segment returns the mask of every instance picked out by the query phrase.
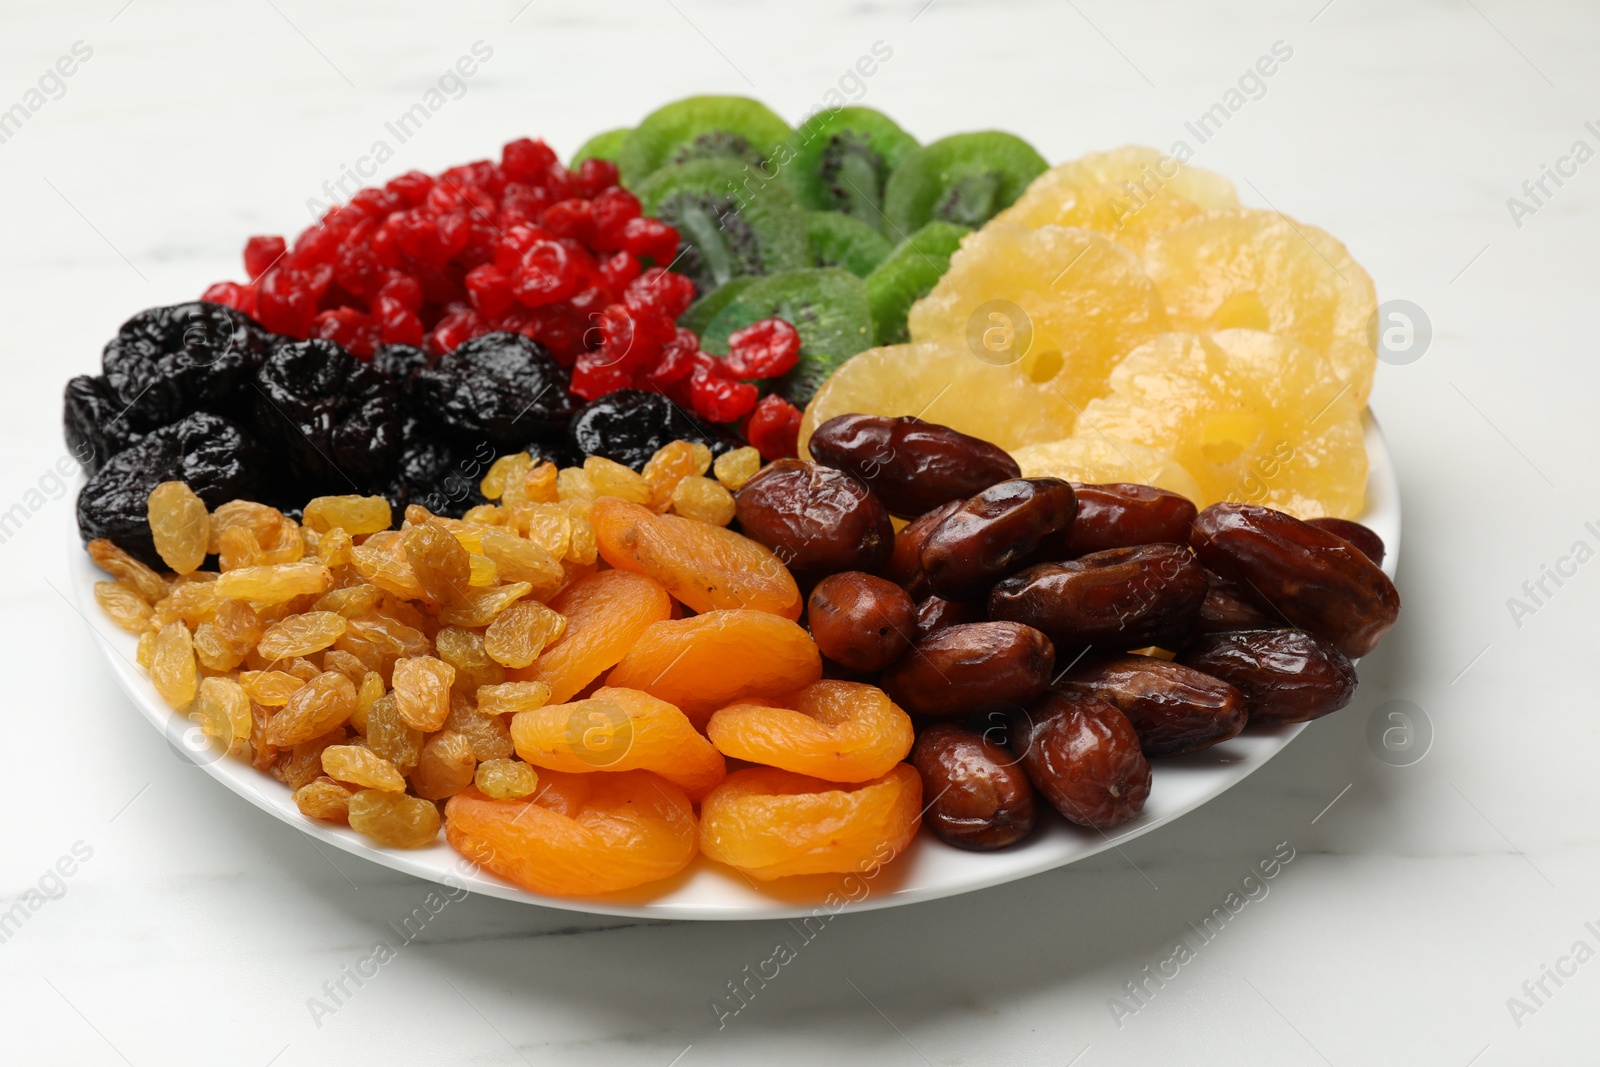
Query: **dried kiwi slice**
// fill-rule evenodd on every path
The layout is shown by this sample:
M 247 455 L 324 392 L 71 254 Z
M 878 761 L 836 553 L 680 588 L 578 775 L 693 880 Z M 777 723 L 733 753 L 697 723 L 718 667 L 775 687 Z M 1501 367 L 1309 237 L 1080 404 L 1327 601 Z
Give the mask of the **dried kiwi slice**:
M 760 179 L 734 159 L 712 158 L 661 168 L 635 189 L 646 215 L 658 217 L 679 230 L 682 243 L 673 270 L 690 276 L 700 293 L 707 293 L 737 275 L 758 275 L 801 268 L 809 263 L 804 214 L 791 192 L 778 182 Z
M 1014 202 L 1033 179 L 1046 170 L 1048 164 L 1028 143 L 1013 135 L 996 131 L 952 135 L 911 152 L 891 174 L 885 189 L 885 211 L 892 236 L 909 235 L 934 218 L 976 228 Z
M 816 210 L 834 210 L 857 218 L 876 229 L 883 230 L 883 192 L 889 176 L 905 157 L 919 147 L 918 142 L 884 114 L 866 107 L 848 107 L 820 112 L 799 126 L 790 142 L 794 157 L 782 168 L 782 174 L 805 207 Z
M 729 280 L 697 299 L 677 320 L 678 326 L 701 334 L 719 312 L 756 280 L 755 276 L 741 275 Z
M 876 344 L 884 345 L 908 342 L 907 316 L 910 307 L 929 292 L 948 269 L 951 255 L 959 248 L 961 238 L 972 231 L 966 227 L 938 220 L 928 223 L 896 247 L 865 279 L 873 321 Z
M 615 161 L 618 156 L 622 143 L 631 132 L 631 128 L 619 128 L 600 133 L 592 137 L 582 145 L 572 157 L 569 163 L 569 168 L 575 171 L 586 159 L 593 158 Z
M 623 183 L 630 189 L 660 168 L 708 158 L 731 158 L 759 173 L 775 151 L 792 137 L 791 127 L 765 105 L 743 96 L 694 96 L 664 106 L 647 116 L 624 140 L 618 152 L 617 161 Z
M 813 211 L 807 213 L 806 220 L 809 248 L 813 265 L 819 267 L 841 266 L 860 277 L 864 277 L 891 252 L 892 246 L 878 231 L 861 220 L 836 211 Z
M 703 349 L 722 356 L 728 352 L 728 338 L 733 332 L 762 319 L 777 316 L 793 324 L 801 338 L 800 363 L 778 383 L 778 391 L 797 406 L 803 407 L 833 370 L 849 358 L 872 345 L 872 323 L 865 282 L 842 268 L 813 268 L 774 274 L 755 281 L 715 316 L 701 337 Z

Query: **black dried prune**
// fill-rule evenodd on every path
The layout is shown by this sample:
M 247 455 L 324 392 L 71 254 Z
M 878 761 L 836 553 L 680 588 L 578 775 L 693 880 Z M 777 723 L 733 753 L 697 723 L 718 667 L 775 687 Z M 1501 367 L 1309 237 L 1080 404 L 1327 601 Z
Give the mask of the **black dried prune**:
M 139 440 L 139 435 L 130 428 L 124 413 L 126 406 L 112 394 L 104 377 L 77 376 L 69 381 L 64 391 L 64 436 L 70 451 L 87 473 L 93 474 L 112 456 L 126 449 Z
M 600 397 L 578 409 L 571 419 L 569 430 L 571 442 L 582 455 L 600 455 L 639 471 L 657 450 L 676 439 L 708 444 L 715 456 L 734 447 L 712 428 L 698 423 L 664 395 L 634 389 L 621 389 Z
M 202 412 L 188 416 L 170 426 L 148 433 L 136 444 L 109 458 L 88 481 L 77 499 L 77 517 L 83 542 L 105 537 L 142 561 L 157 568 L 166 567 L 156 552 L 148 522 L 148 496 L 163 481 L 182 480 L 212 509 L 233 499 L 257 497 L 263 462 L 255 441 L 233 421 Z
M 393 344 L 381 344 L 376 349 L 368 365 L 393 380 L 399 396 L 402 414 L 408 417 L 423 416 L 425 407 L 419 395 L 423 390 L 417 386 L 416 373 L 431 364 L 431 359 L 422 349 L 407 345 Z M 414 440 L 408 428 L 402 439 L 408 442 Z
M 440 357 L 435 364 L 416 369 L 412 380 L 415 399 L 432 418 L 463 438 L 488 440 L 506 452 L 520 450 L 528 439 L 559 435 L 573 412 L 567 388 L 571 376 L 536 341 L 517 333 L 497 332 L 472 339 Z
M 297 497 L 305 499 L 326 493 L 373 493 L 391 483 L 400 448 L 401 424 L 396 384 L 331 341 L 315 339 L 278 345 L 263 363 L 256 377 L 256 430 L 271 459 L 281 460 Z
M 488 502 L 479 489 L 479 484 L 497 452 L 487 440 L 474 444 L 447 437 L 408 436 L 398 463 L 396 478 L 386 495 L 396 507 L 402 509 L 409 504 L 417 504 L 438 515 L 456 518 L 470 508 Z
M 247 419 L 251 404 L 248 383 L 271 346 L 271 336 L 249 316 L 222 305 L 204 301 L 144 310 L 126 321 L 103 351 L 103 368 L 111 394 L 123 404 L 129 427 L 141 432 L 165 426 L 197 410 Z

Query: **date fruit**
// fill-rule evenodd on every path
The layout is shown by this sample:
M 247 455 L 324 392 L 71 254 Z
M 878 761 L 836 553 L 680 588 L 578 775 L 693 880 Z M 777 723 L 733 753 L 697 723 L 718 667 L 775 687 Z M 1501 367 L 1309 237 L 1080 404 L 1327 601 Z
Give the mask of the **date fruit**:
M 1206 567 L 1235 582 L 1282 615 L 1289 623 L 1327 640 L 1352 660 L 1369 653 L 1398 618 L 1401 600 L 1392 582 L 1374 563 L 1348 541 L 1328 531 L 1272 509 L 1248 504 L 1220 503 L 1201 511 L 1193 525 L 1190 538 L 1196 554 Z
M 980 622 L 947 627 L 918 642 L 910 653 L 882 673 L 881 685 L 895 703 L 912 713 L 943 719 L 964 718 L 972 714 L 1015 708 L 1036 699 L 1048 687 L 1054 666 L 1054 650 L 1049 639 L 1034 628 L 1012 622 Z
M 916 635 L 916 609 L 907 593 L 892 582 L 861 572 L 842 572 L 823 579 L 812 592 L 808 604 L 808 619 L 812 636 L 822 654 L 852 672 L 868 673 L 882 670 L 909 652 Z
M 1052 477 L 1003 481 L 968 499 L 927 534 L 920 557 L 933 594 L 952 600 L 972 600 L 982 597 L 995 582 L 1030 562 L 1041 545 L 1071 527 L 1078 507 L 1071 484 Z
M 946 503 L 969 498 L 1002 481 L 1018 478 L 1021 472 L 1015 460 L 999 446 L 911 416 L 894 418 L 850 413 L 829 419 L 816 429 L 807 446 L 816 461 L 849 472 L 877 493 L 892 514 L 907 519 L 919 516 Z
M 745 535 L 767 546 L 801 578 L 816 578 L 833 572 L 856 570 L 877 573 L 888 561 L 894 545 L 894 529 L 882 502 L 855 477 L 834 468 L 790 458 L 770 463 L 741 487 L 736 497 L 736 516 Z
M 1151 766 L 1141 750 L 1139 737 L 1126 716 L 1112 705 L 1098 698 L 1050 691 L 1026 710 L 1013 713 L 1010 729 L 1010 743 L 1031 782 L 1060 813 L 1071 822 L 1091 828 L 1109 828 L 1135 817 L 1142 810 L 1151 788 Z
M 930 596 L 916 604 L 917 639 L 921 640 L 938 631 L 957 625 L 987 621 L 986 609 L 982 603 L 946 600 L 938 597 Z
M 1386 548 L 1381 537 L 1367 526 L 1353 521 L 1334 517 L 1321 517 L 1307 520 L 1309 524 L 1328 531 L 1352 544 L 1366 556 L 1374 565 L 1381 566 L 1385 557 Z
M 1072 561 L 1037 564 L 995 585 L 987 603 L 990 618 L 1024 623 L 1042 630 L 1064 652 L 1092 645 L 1108 651 L 1123 651 L 1151 646 L 1175 648 L 1192 633 L 1208 588 L 1203 570 L 1189 551 L 1181 545 L 1159 544 L 1095 552 Z
M 884 570 L 884 576 L 902 587 L 916 600 L 929 595 L 929 585 L 921 564 L 921 553 L 928 534 L 953 512 L 959 509 L 963 501 L 952 501 L 913 520 L 896 533 L 890 559 Z
M 1357 688 L 1357 675 L 1351 662 L 1338 648 L 1299 629 L 1272 629 L 1212 634 L 1185 650 L 1176 661 L 1232 685 L 1243 693 L 1249 724 L 1296 723 L 1324 716 L 1347 705 Z
M 924 796 L 933 798 L 924 813 L 925 823 L 942 841 L 964 849 L 984 851 L 1005 847 L 1029 835 L 1036 820 L 1035 790 L 1011 753 L 978 733 L 954 723 L 938 723 L 920 733 L 909 759 L 922 778 Z
M 1173 756 L 1199 751 L 1238 735 L 1246 723 L 1245 697 L 1235 686 L 1192 668 L 1150 656 L 1122 655 L 1076 668 L 1054 689 L 1103 700 L 1124 713 L 1139 736 L 1142 750 L 1147 757 Z
M 1110 549 L 1158 543 L 1185 543 L 1197 511 L 1193 503 L 1179 494 L 1155 487 L 1129 483 L 1082 485 L 1074 483 L 1078 507 L 1076 519 L 1052 550 L 1052 554 L 1064 559 Z
M 1208 590 L 1200 610 L 1197 626 L 1198 633 L 1205 634 L 1240 630 L 1280 628 L 1288 624 L 1276 612 L 1263 608 L 1234 583 L 1210 571 L 1206 571 Z

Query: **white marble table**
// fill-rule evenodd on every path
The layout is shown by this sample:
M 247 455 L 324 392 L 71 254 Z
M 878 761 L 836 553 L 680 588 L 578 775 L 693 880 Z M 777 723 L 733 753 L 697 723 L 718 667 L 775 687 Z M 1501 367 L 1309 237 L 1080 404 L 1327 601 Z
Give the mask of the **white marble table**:
M 16 1064 L 604 1063 L 1193 1064 L 1572 1064 L 1593 1062 L 1600 981 L 1600 834 L 1595 827 L 1598 564 L 1562 563 L 1578 542 L 1600 548 L 1594 238 L 1600 235 L 1600 163 L 1589 162 L 1533 200 L 1521 189 L 1583 140 L 1600 149 L 1592 4 L 1298 2 L 985 4 L 964 0 L 788 5 L 675 0 L 622 5 L 513 0 L 450 5 L 120 0 L 44 5 L 9 0 L 0 16 L 0 110 L 22 101 L 31 114 L 2 144 L 0 511 L 23 506 L 0 548 L 5 737 L 0 896 L 23 901 L 0 939 L 0 1048 Z M 387 167 L 437 167 L 488 153 L 510 136 L 541 133 L 560 149 L 690 91 L 754 92 L 793 117 L 819 102 L 877 41 L 893 51 L 871 77 L 843 84 L 924 137 L 993 125 L 1021 132 L 1053 159 L 1133 140 L 1169 147 L 1279 41 L 1293 53 L 1197 150 L 1197 161 L 1235 176 L 1246 198 L 1323 225 L 1346 240 L 1387 297 L 1414 300 L 1433 321 L 1433 345 L 1419 361 L 1382 368 L 1373 402 L 1397 455 L 1408 524 L 1400 570 L 1406 617 L 1369 661 L 1355 706 L 1313 727 L 1261 774 L 1179 822 L 1079 866 L 958 899 L 838 919 L 720 1027 L 711 1005 L 792 933 L 782 924 L 639 924 L 472 898 L 450 902 L 412 937 L 400 929 L 431 887 L 313 846 L 179 762 L 122 698 L 62 592 L 73 512 L 57 481 L 59 390 L 132 310 L 194 296 L 209 280 L 237 276 L 243 236 L 299 228 L 306 206 L 480 39 L 493 54 Z M 1368 741 L 1370 719 L 1392 700 L 1417 707 L 1435 736 L 1420 762 L 1394 767 Z M 1292 860 L 1225 924 L 1205 922 L 1257 863 L 1292 849 Z M 345 977 L 383 940 L 395 956 L 359 986 Z M 27 94 L 81 40 L 72 75 Z

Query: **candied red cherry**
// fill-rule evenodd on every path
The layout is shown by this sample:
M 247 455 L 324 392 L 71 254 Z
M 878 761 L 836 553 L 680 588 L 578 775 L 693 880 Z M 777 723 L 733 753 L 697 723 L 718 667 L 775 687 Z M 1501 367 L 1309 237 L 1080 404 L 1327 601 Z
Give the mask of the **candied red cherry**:
M 398 271 L 389 271 L 386 280 L 379 289 L 377 294 L 378 298 L 389 298 L 408 311 L 418 312 L 423 304 L 423 293 L 421 285 L 416 278 Z
M 589 202 L 591 206 L 592 227 L 590 231 L 593 247 L 600 251 L 613 251 L 622 247 L 625 225 L 631 220 L 641 216 L 642 210 L 639 201 L 633 194 L 619 187 L 613 187 L 603 191 Z
M 374 300 L 373 311 L 382 343 L 422 346 L 424 331 L 422 322 L 415 312 L 407 308 L 394 298 L 380 296 Z
M 256 292 L 254 287 L 232 282 L 221 282 L 208 287 L 202 295 L 202 300 L 225 305 L 254 317 L 256 310 Z
M 591 240 L 594 228 L 593 210 L 590 201 L 579 199 L 567 199 L 551 205 L 539 215 L 539 225 L 556 237 L 572 238 L 586 244 Z
M 613 294 L 622 293 L 630 283 L 641 274 L 641 265 L 636 257 L 625 251 L 618 251 L 607 257 L 600 265 L 599 271 L 602 282 Z
M 440 247 L 446 262 L 458 255 L 466 246 L 471 237 L 473 224 L 470 213 L 464 209 L 439 216 L 435 224 L 439 234 Z
M 252 236 L 246 240 L 243 256 L 245 269 L 251 280 L 256 280 L 285 254 L 287 246 L 284 238 L 280 236 Z
M 607 362 L 597 353 L 586 353 L 577 357 L 568 387 L 569 391 L 586 400 L 593 400 L 632 385 L 634 374 L 627 366 L 620 363 Z
M 389 190 L 376 188 L 364 188 L 356 193 L 349 202 L 349 206 L 360 211 L 370 218 L 381 219 L 394 211 L 404 209 L 408 204 L 401 196 Z
M 293 269 L 300 270 L 331 263 L 340 243 L 340 236 L 337 230 L 320 222 L 309 227 L 298 236 L 285 259 L 286 264 Z
M 425 347 L 431 354 L 441 354 L 451 351 L 478 334 L 481 321 L 475 312 L 468 310 L 453 312 L 446 315 L 425 338 Z
M 623 302 L 636 313 L 657 315 L 674 320 L 693 303 L 696 293 L 694 283 L 687 276 L 675 273 L 660 267 L 650 267 L 629 284 L 623 296 Z
M 678 231 L 669 225 L 657 219 L 642 217 L 628 221 L 624 228 L 622 248 L 640 258 L 650 258 L 657 264 L 668 265 L 676 258 L 680 239 Z
M 280 265 L 264 273 L 257 286 L 257 318 L 269 331 L 297 338 L 305 338 L 317 309 L 318 298 L 311 290 L 298 283 L 298 277 Z
M 421 171 L 413 170 L 391 179 L 383 188 L 399 197 L 409 206 L 415 206 L 425 201 L 435 182 L 433 177 Z
M 580 194 L 594 199 L 608 189 L 617 185 L 619 178 L 619 172 L 615 162 L 598 158 L 590 158 L 583 161 L 576 171 L 576 181 Z
M 332 340 L 353 354 L 363 358 L 369 357 L 378 338 L 373 322 L 369 316 L 354 309 L 346 307 L 321 312 L 314 318 L 308 337 Z
M 690 379 L 689 393 L 693 409 L 704 418 L 717 423 L 734 422 L 755 408 L 759 394 L 754 386 L 725 378 L 703 370 L 697 370 Z
M 557 154 L 541 140 L 522 138 L 504 144 L 502 151 L 501 169 L 509 180 L 534 185 L 541 185 L 550 168 L 558 162 Z
M 468 271 L 465 278 L 465 284 L 474 308 L 484 317 L 497 319 L 505 314 L 515 302 L 511 289 L 511 279 L 501 270 L 492 264 L 482 264 Z
M 793 368 L 799 362 L 800 342 L 799 334 L 791 324 L 780 318 L 774 317 L 759 321 L 731 334 L 728 341 L 729 352 L 725 362 L 732 376 L 746 380 L 771 378 L 781 376 Z
M 765 460 L 792 458 L 797 455 L 798 437 L 802 415 L 800 410 L 777 394 L 771 394 L 762 399 L 745 426 L 744 435 L 751 445 L 757 449 Z
M 568 299 L 581 288 L 585 279 L 585 271 L 565 244 L 553 240 L 537 240 L 531 244 L 521 258 L 521 264 L 513 277 L 511 291 L 517 300 L 530 307 L 537 307 Z

